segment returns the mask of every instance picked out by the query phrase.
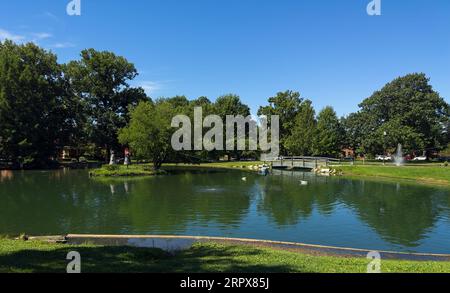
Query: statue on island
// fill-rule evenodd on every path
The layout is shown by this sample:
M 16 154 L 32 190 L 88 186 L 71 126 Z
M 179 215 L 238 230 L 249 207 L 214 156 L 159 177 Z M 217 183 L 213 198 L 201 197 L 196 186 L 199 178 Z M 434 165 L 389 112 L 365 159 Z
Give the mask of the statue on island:
M 131 164 L 129 155 L 126 155 L 124 161 L 124 165 L 128 166 L 129 165 Z
M 109 165 L 114 165 L 116 164 L 115 155 L 113 150 L 111 150 L 111 153 Z
M 124 165 L 128 166 L 131 165 L 131 160 L 130 158 L 131 154 L 128 148 L 126 148 L 124 152 L 125 157 L 124 161 Z

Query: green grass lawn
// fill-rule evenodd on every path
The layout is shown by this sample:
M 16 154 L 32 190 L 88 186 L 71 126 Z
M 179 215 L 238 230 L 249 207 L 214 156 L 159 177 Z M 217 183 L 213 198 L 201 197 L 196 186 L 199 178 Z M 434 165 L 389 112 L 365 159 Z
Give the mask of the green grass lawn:
M 433 184 L 444 186 L 450 186 L 450 167 L 446 167 L 440 164 L 407 165 L 400 167 L 389 165 L 384 166 L 381 164 L 370 164 L 366 165 L 343 165 L 335 166 L 335 168 L 342 171 L 344 176 L 361 176 L 375 178 L 384 178 L 410 180 L 420 183 Z M 117 177 L 140 176 L 148 176 L 164 174 L 164 171 L 154 171 L 151 164 L 135 164 L 128 167 L 121 165 L 116 165 L 112 167 L 106 165 L 99 169 L 95 169 L 90 173 L 95 177 Z M 164 167 L 185 166 L 212 168 L 235 169 L 241 169 L 246 170 L 251 166 L 257 166 L 264 163 L 259 161 L 241 162 L 232 161 L 234 162 L 227 162 L 207 163 L 191 165 L 181 164 L 165 164 Z
M 344 175 L 355 176 L 378 177 L 387 178 L 411 180 L 421 183 L 425 183 L 443 185 L 450 185 L 450 167 L 447 167 L 435 165 L 411 166 L 406 165 L 401 167 L 376 165 L 368 165 L 364 166 L 336 166 L 337 169 L 342 170 Z
M 250 166 L 260 165 L 264 163 L 260 161 L 222 161 L 220 162 L 207 163 L 193 164 L 164 164 L 164 166 L 200 166 L 204 167 L 221 168 L 244 168 Z
M 155 171 L 152 164 L 134 164 L 129 166 L 119 165 L 110 166 L 105 164 L 102 168 L 92 170 L 90 174 L 94 177 L 128 177 L 151 176 L 163 174 L 166 173 L 162 170 Z M 186 166 L 193 167 L 216 168 L 231 169 L 245 169 L 250 166 L 255 166 L 263 164 L 263 162 L 219 162 L 215 163 L 191 164 L 164 164 L 163 167 L 176 167 L 174 166 L 182 167 Z
M 221 168 L 240 169 L 244 169 L 251 166 L 256 166 L 264 164 L 263 162 L 257 161 L 234 161 L 230 162 L 224 162 L 210 163 L 200 164 L 201 167 L 217 168 Z
M 158 170 L 159 171 L 153 170 L 151 165 L 145 164 L 147 165 L 131 165 L 127 166 L 123 165 L 115 165 L 113 166 L 105 165 L 101 168 L 92 170 L 90 174 L 94 177 L 121 177 L 144 176 L 150 176 L 159 175 L 165 172 Z
M 80 252 L 82 272 L 170 272 L 183 273 L 218 272 L 237 273 L 241 272 L 256 273 L 282 272 L 317 273 L 365 273 L 369 260 L 362 258 L 349 258 L 305 255 L 293 252 L 247 246 L 236 246 L 211 243 L 197 243 L 190 249 L 173 254 L 169 254 L 157 249 L 125 247 L 105 247 L 86 244 L 77 246 L 61 244 L 53 244 L 34 241 L 21 241 L 1 239 L 0 244 L 0 273 L 17 272 L 23 273 L 42 272 L 65 273 L 68 262 L 66 258 L 68 251 Z M 382 261 L 382 271 L 388 273 L 450 273 L 450 262 L 424 262 L 394 261 Z

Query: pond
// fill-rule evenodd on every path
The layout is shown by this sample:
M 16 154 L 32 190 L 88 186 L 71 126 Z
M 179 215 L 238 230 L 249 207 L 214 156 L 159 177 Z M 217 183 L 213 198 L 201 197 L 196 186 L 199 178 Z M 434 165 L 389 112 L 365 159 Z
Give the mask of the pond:
M 57 235 L 70 233 L 91 234 L 157 234 L 234 237 L 295 242 L 366 249 L 432 253 L 450 253 L 450 190 L 445 188 L 379 181 L 346 179 L 341 177 L 319 177 L 310 173 L 279 171 L 266 177 L 242 171 L 222 170 L 182 170 L 169 175 L 140 179 L 90 180 L 87 171 L 26 171 L 22 172 L 0 171 L 0 234 L 13 235 L 23 233 L 34 235 Z M 310 182 L 306 187 L 301 184 L 301 179 Z

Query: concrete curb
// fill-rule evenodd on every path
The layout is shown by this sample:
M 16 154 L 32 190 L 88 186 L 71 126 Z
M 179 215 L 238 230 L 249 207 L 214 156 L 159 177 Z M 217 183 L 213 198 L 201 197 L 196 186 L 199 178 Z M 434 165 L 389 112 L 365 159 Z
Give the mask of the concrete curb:
M 65 238 L 69 244 L 77 244 L 90 243 L 102 245 L 146 247 L 149 248 L 159 248 L 171 252 L 187 249 L 197 242 L 216 242 L 234 245 L 244 245 L 277 249 L 313 255 L 348 257 L 361 257 L 366 258 L 369 252 L 374 250 L 360 249 L 315 245 L 299 243 L 238 238 L 213 237 L 191 236 L 152 235 L 98 235 L 68 234 Z M 450 254 L 440 254 L 410 253 L 386 251 L 378 251 L 383 259 L 407 260 L 422 261 L 450 261 Z

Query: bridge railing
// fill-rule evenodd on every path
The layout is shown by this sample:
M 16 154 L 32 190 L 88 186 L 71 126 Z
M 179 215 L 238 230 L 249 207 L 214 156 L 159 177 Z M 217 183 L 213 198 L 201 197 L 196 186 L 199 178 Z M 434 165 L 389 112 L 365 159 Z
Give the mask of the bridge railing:
M 272 159 L 271 161 L 301 161 L 305 160 L 312 161 L 320 161 L 337 162 L 341 162 L 341 159 L 322 157 L 317 157 L 299 156 L 294 156 L 292 157 L 281 157 Z
M 341 164 L 341 159 L 322 157 L 299 156 L 294 156 L 292 157 L 281 157 L 274 159 L 271 160 L 272 164 L 276 165 L 280 164 L 283 166 L 284 164 L 288 164 L 292 165 L 293 168 L 295 164 L 301 163 L 301 166 L 306 167 L 310 167 L 312 166 L 316 168 L 320 165 L 326 164 L 325 165 L 327 166 L 331 164 Z

